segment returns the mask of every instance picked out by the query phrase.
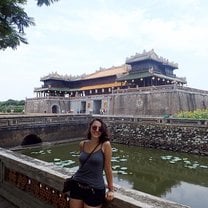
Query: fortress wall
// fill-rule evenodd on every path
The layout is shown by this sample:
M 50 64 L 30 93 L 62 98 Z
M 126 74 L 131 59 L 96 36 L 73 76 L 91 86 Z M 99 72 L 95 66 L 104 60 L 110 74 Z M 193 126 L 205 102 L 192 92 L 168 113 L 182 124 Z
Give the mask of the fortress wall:
M 173 90 L 155 91 L 138 92 L 113 94 L 112 99 L 110 105 L 109 114 L 116 115 L 149 115 L 156 116 L 167 115 L 167 114 L 171 115 L 181 111 L 192 111 L 198 109 L 203 109 L 208 108 L 208 94 L 201 93 L 188 91 L 184 90 L 174 89 Z
M 42 97 L 44 98 L 38 98 L 26 99 L 25 106 L 25 112 L 28 113 L 52 113 L 52 108 L 53 106 L 57 106 L 57 113 L 64 113 L 69 112 L 70 108 L 70 103 L 69 98 L 61 98 L 57 97 L 51 98 L 52 97 L 46 98 Z
M 156 87 L 152 86 L 144 89 L 140 89 L 132 88 L 115 92 L 111 94 L 96 95 L 70 98 L 56 97 L 46 97 L 40 98 L 26 99 L 25 109 L 25 113 L 52 113 L 53 106 L 57 107 L 56 108 L 56 113 L 68 113 L 72 109 L 74 114 L 78 114 L 83 110 L 86 114 L 90 114 L 93 109 L 97 109 L 97 112 L 100 113 L 99 108 L 104 108 L 107 115 L 136 115 L 157 116 L 172 115 L 178 112 L 183 111 L 192 111 L 198 109 L 204 109 L 208 108 L 208 92 L 203 91 L 190 88 L 174 86 Z M 86 103 L 86 109 L 82 109 L 81 105 L 82 101 Z M 95 104 L 97 100 L 101 101 L 101 105 L 100 107 Z

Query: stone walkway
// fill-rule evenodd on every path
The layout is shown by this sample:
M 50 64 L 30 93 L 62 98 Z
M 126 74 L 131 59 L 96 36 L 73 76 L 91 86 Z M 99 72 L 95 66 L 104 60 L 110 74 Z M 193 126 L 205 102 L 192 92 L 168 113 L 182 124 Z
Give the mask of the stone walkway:
M 18 208 L 18 207 L 14 205 L 10 202 L 6 200 L 6 199 L 1 196 L 0 197 L 0 208 Z

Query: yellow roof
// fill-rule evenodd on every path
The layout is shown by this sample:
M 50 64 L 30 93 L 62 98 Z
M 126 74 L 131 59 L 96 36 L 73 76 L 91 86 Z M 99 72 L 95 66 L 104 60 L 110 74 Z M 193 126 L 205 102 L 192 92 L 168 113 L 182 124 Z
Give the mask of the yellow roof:
M 81 91 L 86 90 L 101 89 L 106 88 L 116 87 L 120 87 L 121 86 L 121 82 L 114 82 L 116 83 L 111 83 L 105 84 L 95 85 L 82 87 L 78 90 L 83 90 Z
M 115 67 L 115 66 L 112 67 L 107 69 L 103 68 L 102 68 L 94 73 L 90 74 L 83 78 L 84 80 L 87 79 L 92 79 L 102 77 L 110 76 L 115 75 L 117 76 L 127 73 L 128 71 L 129 70 L 127 65 L 125 64 L 120 66 Z

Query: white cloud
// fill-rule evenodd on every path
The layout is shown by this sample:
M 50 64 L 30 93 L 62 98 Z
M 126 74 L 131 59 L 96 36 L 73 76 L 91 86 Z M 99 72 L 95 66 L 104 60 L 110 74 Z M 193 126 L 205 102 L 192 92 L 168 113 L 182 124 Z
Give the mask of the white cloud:
M 3 89 L 7 82 L 12 76 L 12 82 L 16 87 L 15 97 L 24 98 L 26 93 L 23 93 L 26 87 L 32 94 L 33 88 L 42 85 L 39 81 L 40 77 L 49 73 L 56 71 L 61 74 L 69 74 L 76 75 L 86 73 L 90 73 L 96 70 L 100 67 L 109 67 L 113 65 L 119 65 L 124 63 L 126 57 L 140 52 L 154 48 L 158 54 L 175 62 L 179 63 L 180 69 L 177 73 L 187 77 L 190 81 L 189 85 L 201 88 L 208 89 L 206 79 L 200 83 L 194 80 L 205 79 L 206 76 L 201 77 L 200 74 L 206 74 L 207 56 L 208 44 L 207 40 L 208 34 L 208 12 L 207 14 L 208 3 L 203 0 L 149 0 L 145 1 L 131 0 L 130 4 L 128 0 L 122 0 L 118 2 L 114 0 L 95 0 L 92 4 L 78 0 L 74 1 L 70 0 L 61 0 L 49 7 L 36 7 L 34 1 L 28 1 L 28 5 L 27 10 L 31 16 L 35 16 L 36 26 L 26 30 L 29 45 L 22 45 L 15 51 L 9 50 L 1 51 L 0 62 L 0 71 L 5 74 L 0 79 L 0 89 Z M 9 86 L 1 94 L 0 99 L 4 97 L 10 98 Z

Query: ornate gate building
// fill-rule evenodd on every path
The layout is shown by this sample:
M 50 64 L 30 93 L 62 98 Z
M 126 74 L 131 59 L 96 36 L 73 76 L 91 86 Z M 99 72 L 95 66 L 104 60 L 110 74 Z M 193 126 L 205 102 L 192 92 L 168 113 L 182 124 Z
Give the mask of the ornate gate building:
M 43 83 L 42 87 L 33 89 L 37 97 L 26 99 L 25 110 L 26 113 L 68 113 L 81 114 L 79 113 L 90 114 L 129 115 L 150 115 L 155 116 L 168 115 L 172 115 L 180 111 L 190 111 L 198 109 L 204 109 L 208 107 L 208 91 L 184 87 L 187 83 L 185 78 L 178 77 L 174 74 L 174 70 L 179 68 L 177 64 L 157 55 L 154 50 L 146 52 L 138 53 L 126 59 L 125 64 L 116 67 L 112 67 L 107 69 L 101 68 L 94 73 L 77 77 L 71 76 L 63 76 L 56 73 L 52 73 L 40 79 Z

